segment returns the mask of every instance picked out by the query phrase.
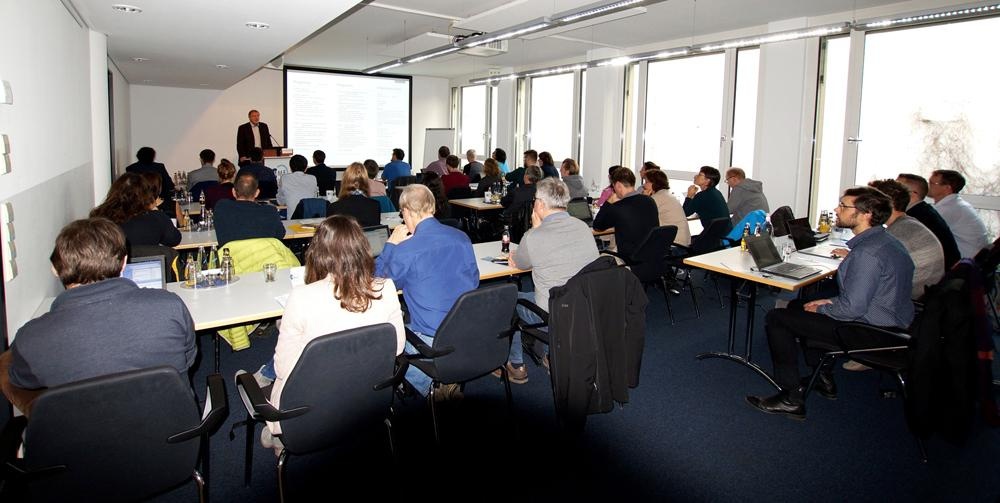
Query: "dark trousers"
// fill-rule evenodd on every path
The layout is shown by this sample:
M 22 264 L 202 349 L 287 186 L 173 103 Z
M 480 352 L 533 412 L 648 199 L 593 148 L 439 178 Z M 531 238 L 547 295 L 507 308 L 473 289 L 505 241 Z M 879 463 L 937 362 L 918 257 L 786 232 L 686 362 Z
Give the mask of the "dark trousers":
M 801 343 L 806 363 L 811 367 L 817 366 L 824 351 L 840 349 L 835 332 L 838 327 L 845 323 L 822 314 L 803 311 L 801 302 L 794 302 L 784 309 L 773 309 L 766 316 L 766 329 L 773 366 L 774 379 L 783 390 L 795 390 L 800 384 L 798 357 Z M 891 344 L 898 342 L 890 336 L 866 332 L 862 333 L 851 333 L 850 345 L 853 349 Z

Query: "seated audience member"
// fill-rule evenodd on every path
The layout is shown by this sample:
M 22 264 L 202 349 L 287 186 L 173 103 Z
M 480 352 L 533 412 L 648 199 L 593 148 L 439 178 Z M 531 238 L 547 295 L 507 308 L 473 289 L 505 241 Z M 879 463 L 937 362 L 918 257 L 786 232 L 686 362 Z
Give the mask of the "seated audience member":
M 201 167 L 190 172 L 187 177 L 188 181 L 189 189 L 202 182 L 207 182 L 216 181 L 217 172 L 214 164 L 216 156 L 215 152 L 210 149 L 205 149 L 200 152 L 199 157 L 201 163 Z
M 339 215 L 348 215 L 354 217 L 362 227 L 379 225 L 381 216 L 379 203 L 369 197 L 369 181 L 366 170 L 362 164 L 355 162 L 350 165 L 344 173 L 338 200 L 328 204 L 327 209 L 327 216 Z
M 161 185 L 160 199 L 159 208 L 166 213 L 170 213 L 174 211 L 174 204 L 173 199 L 174 185 L 172 180 L 164 165 L 155 161 L 156 153 L 154 149 L 150 147 L 142 147 L 136 152 L 137 162 L 126 167 L 126 172 L 139 174 L 146 173 L 154 173 L 160 177 Z
M 773 374 L 782 391 L 770 397 L 747 396 L 746 400 L 752 406 L 766 413 L 785 415 L 800 420 L 805 418 L 802 381 L 799 374 L 798 355 L 801 343 L 809 341 L 833 348 L 838 347 L 836 328 L 846 322 L 861 322 L 889 329 L 907 328 L 913 320 L 914 308 L 911 300 L 913 263 L 903 245 L 882 227 L 892 213 L 892 205 L 887 196 L 869 186 L 847 189 L 835 210 L 837 227 L 851 229 L 855 236 L 846 244 L 851 250 L 839 265 L 836 277 L 839 293 L 836 297 L 816 300 L 804 304 L 796 300 L 787 307 L 774 309 L 766 316 L 766 329 L 774 370 Z M 821 395 L 831 399 L 837 397 L 831 369 L 823 368 L 814 388 Z M 858 344 L 873 346 L 894 341 L 891 337 L 866 333 Z M 804 352 L 807 364 L 815 368 L 823 352 L 810 349 Z
M 560 169 L 561 178 L 568 188 L 571 198 L 572 199 L 588 197 L 588 192 L 584 184 L 584 181 L 581 175 L 579 175 L 580 168 L 576 161 L 570 157 L 562 161 Z
M 377 162 L 372 159 L 368 159 L 363 162 L 369 181 L 369 193 L 370 197 L 387 196 L 386 185 L 381 181 L 377 179 L 379 168 Z
M 502 198 L 500 202 L 504 209 L 504 221 L 510 221 L 517 216 L 519 211 L 523 208 L 529 211 L 535 196 L 537 182 L 542 178 L 541 170 L 536 166 L 529 166 L 525 171 L 523 179 L 523 183 L 515 188 L 508 190 L 507 195 Z
M 425 173 L 421 180 L 421 184 L 427 187 L 431 192 L 435 199 L 435 211 L 434 215 L 438 220 L 442 219 L 451 218 L 451 208 L 447 198 L 441 178 L 436 173 Z
M 237 175 L 233 190 L 234 200 L 221 200 L 216 204 L 214 215 L 217 240 L 220 248 L 229 242 L 234 241 L 257 238 L 268 238 L 283 239 L 286 232 L 276 207 L 265 204 L 259 204 L 255 201 L 260 193 L 256 179 L 252 173 L 244 171 Z
M 115 373 L 166 365 L 184 373 L 194 364 L 197 351 L 193 321 L 184 303 L 176 294 L 160 289 L 144 289 L 120 275 L 127 260 L 125 237 L 118 225 L 103 217 L 73 221 L 62 229 L 56 239 L 50 262 L 65 290 L 56 297 L 47 313 L 27 323 L 18 330 L 10 349 L 2 358 L 9 359 L 10 368 L 0 376 L 4 391 L 10 397 L 10 385 L 23 390 L 36 390 Z M 31 405 L 14 396 L 11 402 L 24 412 Z
M 403 176 L 412 176 L 410 164 L 404 162 L 405 153 L 402 149 L 397 148 L 393 149 L 390 162 L 384 165 L 382 177 L 387 184 L 387 190 L 392 190 L 394 186 L 393 182 L 397 178 Z
M 762 210 L 766 213 L 770 213 L 768 202 L 762 190 L 762 182 L 747 178 L 743 169 L 736 167 L 731 167 L 726 173 L 726 181 L 730 190 L 727 205 L 734 226 L 751 212 L 757 210 Z
M 645 174 L 646 180 L 643 186 L 643 193 L 651 197 L 657 205 L 659 226 L 673 225 L 677 227 L 677 232 L 674 243 L 689 246 L 691 241 L 690 229 L 684 211 L 679 202 L 669 191 L 669 182 L 666 174 L 658 170 L 647 170 Z
M 951 268 L 961 257 L 955 238 L 947 224 L 935 208 L 925 201 L 930 186 L 925 179 L 919 175 L 902 173 L 896 180 L 908 188 L 909 201 L 906 214 L 915 218 L 927 227 L 935 236 L 942 246 L 943 250 L 946 270 Z
M 519 298 L 530 300 L 543 310 L 549 312 L 549 289 L 563 285 L 584 267 L 598 258 L 598 251 L 590 227 L 582 221 L 569 215 L 565 210 L 570 198 L 567 186 L 556 177 L 548 177 L 538 182 L 532 210 L 532 228 L 525 233 L 518 246 L 510 256 L 509 261 L 511 267 L 531 270 L 534 293 L 520 291 Z M 523 350 L 520 331 L 513 336 L 507 367 L 510 382 L 519 384 L 527 382 L 527 370 L 523 364 Z M 541 323 L 541 319 L 527 308 L 517 305 L 518 316 L 528 324 Z M 499 377 L 499 369 L 494 373 Z
M 501 171 L 501 174 L 504 175 L 510 172 L 510 169 L 506 162 L 507 158 L 507 154 L 504 150 L 500 148 L 496 148 L 493 152 L 491 156 L 494 160 L 496 160 Z
M 402 290 L 410 321 L 407 327 L 428 344 L 432 344 L 437 329 L 459 296 L 478 287 L 479 273 L 472 245 L 467 235 L 457 229 L 441 224 L 434 217 L 435 197 L 424 184 L 411 184 L 404 188 L 400 197 L 400 206 L 404 224 L 396 227 L 375 264 L 375 277 L 392 279 L 396 288 Z M 411 364 L 406 373 L 406 379 L 419 393 L 426 396 L 430 391 L 431 379 Z M 446 399 L 461 396 L 458 385 L 452 384 L 443 387 L 436 395 Z M 417 350 L 407 343 L 405 353 L 414 354 Z
M 868 185 L 887 195 L 892 203 L 892 212 L 885 223 L 887 232 L 901 242 L 914 264 L 911 297 L 915 300 L 923 297 L 926 286 L 937 284 L 945 273 L 943 249 L 934 234 L 915 218 L 906 215 L 905 209 L 909 201 L 909 189 L 893 179 L 872 181 Z
M 336 175 L 334 170 L 325 164 L 326 153 L 321 150 L 315 150 L 312 155 L 314 166 L 310 167 L 306 170 L 307 174 L 313 175 L 316 179 L 320 197 L 325 197 L 328 190 L 336 192 Z
M 119 225 L 124 233 L 129 247 L 136 246 L 153 246 L 160 245 L 172 247 L 180 243 L 181 234 L 167 215 L 158 209 L 160 189 L 158 176 L 151 174 L 142 175 L 126 172 L 113 183 L 104 202 L 89 213 L 91 218 L 99 217 L 106 218 Z
M 277 193 L 277 203 L 287 206 L 287 217 L 291 217 L 300 200 L 317 197 L 318 185 L 316 176 L 305 173 L 308 163 L 307 159 L 301 155 L 293 155 L 289 161 L 291 172 L 282 176 L 280 186 Z
M 438 150 L 438 159 L 428 164 L 423 171 L 423 173 L 434 173 L 440 176 L 447 174 L 447 168 L 446 161 L 447 157 L 451 155 L 450 148 L 446 146 L 441 146 Z
M 633 254 L 646 236 L 653 228 L 657 227 L 659 222 L 657 205 L 651 197 L 644 195 L 635 189 L 636 178 L 633 172 L 627 168 L 619 168 L 611 175 L 611 179 L 616 201 L 610 201 L 602 207 L 595 217 L 593 223 L 593 229 L 601 231 L 611 228 L 615 228 L 615 238 L 617 250 L 620 254 L 627 257 Z
M 204 190 L 205 196 L 205 206 L 209 209 L 214 209 L 218 201 L 225 199 L 231 200 L 235 198 L 233 190 L 236 172 L 236 167 L 227 159 L 222 159 L 219 164 L 217 170 L 219 185 L 208 187 Z
M 257 147 L 252 147 L 249 153 L 249 163 L 242 165 L 237 174 L 238 179 L 243 173 L 249 173 L 253 174 L 258 184 L 260 190 L 259 199 L 271 199 L 276 197 L 277 191 L 277 179 L 274 170 L 263 164 L 263 150 Z
M 501 174 L 499 165 L 495 159 L 489 158 L 484 161 L 482 177 L 479 181 L 475 193 L 478 197 L 483 197 L 486 191 L 493 191 L 493 185 L 501 181 Z
M 640 166 L 639 176 L 641 183 L 644 185 L 646 181 L 646 172 L 650 170 L 660 170 L 660 167 L 655 163 L 651 161 L 644 161 L 641 167 Z
M 614 172 L 622 167 L 618 165 L 615 165 L 608 168 L 609 185 L 603 189 L 597 201 L 597 205 L 601 207 L 611 198 L 613 203 L 617 199 L 613 187 L 613 182 L 611 181 L 611 177 Z
M 460 160 L 457 156 L 451 155 L 446 160 L 449 172 L 441 179 L 446 195 L 453 189 L 458 188 L 469 188 L 470 181 L 469 177 L 462 173 L 460 166 Z
M 559 178 L 559 172 L 554 165 L 554 160 L 551 154 L 546 151 L 544 151 L 538 154 L 538 158 L 543 175 L 543 178 L 552 177 Z
M 527 169 L 531 167 L 537 167 L 538 161 L 538 153 L 534 150 L 528 150 L 524 152 L 523 161 L 523 165 L 512 171 L 504 176 L 506 180 L 511 183 L 516 187 L 523 184 L 524 174 Z
M 986 227 L 971 204 L 967 202 L 959 196 L 960 191 L 966 186 L 966 181 L 963 175 L 953 170 L 935 170 L 929 180 L 929 195 L 934 201 L 934 208 L 948 224 L 955 239 L 962 258 L 972 258 L 981 250 L 989 245 Z
M 476 160 L 476 152 L 473 148 L 466 151 L 466 158 L 468 162 L 463 169 L 463 173 L 470 178 L 471 181 L 478 182 L 482 176 L 483 164 Z
M 321 336 L 350 329 L 390 322 L 396 328 L 397 342 L 395 354 L 401 354 L 405 343 L 405 335 L 401 308 L 393 279 L 374 277 L 374 260 L 370 254 L 369 244 L 357 222 L 350 216 L 335 215 L 324 220 L 318 227 L 305 258 L 305 285 L 294 288 L 288 298 L 282 319 L 273 359 L 276 376 L 269 400 L 276 408 L 280 408 L 280 399 L 285 382 L 293 370 L 307 344 Z M 270 421 L 262 434 L 262 443 L 267 448 L 275 447 L 276 441 L 270 434 L 280 434 L 280 423 Z
M 689 187 L 683 206 L 686 217 L 697 213 L 703 226 L 706 230 L 712 220 L 725 217 L 729 219 L 729 210 L 725 200 L 717 188 L 720 178 L 719 170 L 709 166 L 703 166 L 694 178 L 694 184 Z M 731 229 L 733 223 L 730 223 L 727 232 Z

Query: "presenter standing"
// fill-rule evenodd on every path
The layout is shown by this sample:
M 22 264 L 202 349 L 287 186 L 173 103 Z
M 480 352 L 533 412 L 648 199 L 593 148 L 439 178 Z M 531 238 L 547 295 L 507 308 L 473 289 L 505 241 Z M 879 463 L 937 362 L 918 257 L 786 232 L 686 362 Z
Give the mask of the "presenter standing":
M 249 122 L 239 126 L 237 134 L 237 149 L 240 166 L 249 161 L 249 154 L 251 149 L 255 147 L 263 149 L 273 148 L 269 131 L 268 125 L 259 121 L 261 113 L 257 110 L 250 110 L 248 114 Z

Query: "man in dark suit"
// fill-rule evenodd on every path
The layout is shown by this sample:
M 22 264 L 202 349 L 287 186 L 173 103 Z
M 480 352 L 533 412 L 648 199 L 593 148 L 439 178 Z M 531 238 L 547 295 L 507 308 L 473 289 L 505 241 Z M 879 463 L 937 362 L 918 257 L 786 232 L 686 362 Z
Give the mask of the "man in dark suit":
M 222 200 L 217 203 L 215 209 L 215 216 L 216 236 L 220 246 L 232 241 L 256 238 L 268 238 L 283 239 L 285 235 L 285 230 L 280 217 L 274 206 L 257 204 L 255 200 L 259 195 L 257 179 L 250 173 L 246 172 L 238 175 L 233 190 L 236 200 Z
M 658 209 L 652 198 L 643 194 L 635 189 L 636 178 L 633 172 L 628 168 L 619 168 L 612 173 L 610 178 L 616 199 L 607 203 L 602 206 L 593 221 L 593 229 L 598 230 L 615 229 L 615 238 L 617 250 L 621 255 L 628 257 L 633 254 L 651 229 L 659 225 Z
M 541 169 L 536 166 L 528 166 L 523 173 L 522 183 L 515 187 L 513 183 L 508 189 L 507 195 L 502 198 L 500 203 L 504 209 L 501 217 L 504 223 L 510 223 L 511 237 L 515 242 L 519 242 L 522 236 L 530 227 L 530 216 L 536 192 L 536 183 L 543 178 Z
M 326 154 L 321 150 L 315 150 L 312 156 L 313 158 L 314 166 L 307 168 L 306 173 L 315 176 L 317 181 L 320 197 L 325 197 L 327 191 L 334 191 L 336 194 L 336 178 L 334 169 L 325 165 Z
M 156 153 L 154 149 L 145 145 L 139 149 L 136 155 L 138 161 L 126 167 L 126 172 L 141 174 L 148 172 L 154 173 L 160 176 L 161 180 L 161 188 L 160 197 L 162 201 L 159 208 L 163 211 L 173 215 L 174 209 L 173 193 L 175 188 L 171 178 L 166 169 L 164 164 L 155 162 Z
M 239 126 L 237 134 L 237 150 L 239 158 L 239 164 L 241 165 L 250 160 L 250 150 L 255 147 L 263 149 L 273 148 L 268 126 L 266 123 L 259 122 L 260 116 L 260 112 L 256 110 L 250 110 L 248 114 L 249 122 Z

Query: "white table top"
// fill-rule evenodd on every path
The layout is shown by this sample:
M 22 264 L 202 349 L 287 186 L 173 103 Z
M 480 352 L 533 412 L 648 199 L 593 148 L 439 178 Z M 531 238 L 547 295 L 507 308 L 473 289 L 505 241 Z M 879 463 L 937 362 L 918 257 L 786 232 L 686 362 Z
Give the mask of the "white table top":
M 483 198 L 466 198 L 462 199 L 455 199 L 449 200 L 449 203 L 453 205 L 469 208 L 478 211 L 503 209 L 502 205 L 489 203 L 484 202 Z
M 793 253 L 787 261 L 791 263 L 821 268 L 821 273 L 799 280 L 773 275 L 765 277 L 760 273 L 750 269 L 755 265 L 749 252 L 742 252 L 738 246 L 690 258 L 684 260 L 685 264 L 723 274 L 792 291 L 821 280 L 834 274 L 840 262 L 836 259 L 830 259 L 797 253 Z
M 182 240 L 174 249 L 181 250 L 197 248 L 201 246 L 208 247 L 218 244 L 214 229 L 207 231 L 181 231 Z M 285 220 L 282 222 L 286 229 L 285 239 L 304 238 L 312 237 L 315 233 L 315 229 L 302 227 L 303 224 L 318 224 L 325 218 L 312 218 L 308 219 Z M 387 225 L 390 229 L 402 223 L 398 212 L 380 214 L 382 224 Z

